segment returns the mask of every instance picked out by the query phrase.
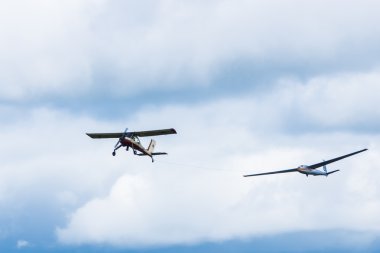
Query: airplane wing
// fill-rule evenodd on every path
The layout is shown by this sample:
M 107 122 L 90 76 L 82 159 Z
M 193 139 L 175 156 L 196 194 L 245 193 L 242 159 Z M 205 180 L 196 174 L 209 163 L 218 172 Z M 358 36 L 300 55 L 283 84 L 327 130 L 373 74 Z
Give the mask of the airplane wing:
M 162 135 L 175 134 L 177 133 L 175 129 L 173 128 L 169 128 L 171 129 L 162 129 L 158 130 L 142 131 L 131 132 L 129 133 L 135 136 L 143 137 L 152 136 Z
M 163 129 L 157 130 L 143 131 L 127 132 L 128 136 L 137 136 L 142 137 L 151 136 L 164 135 L 171 134 L 175 134 L 177 133 L 175 129 L 171 128 L 169 129 Z M 117 133 L 85 133 L 90 137 L 95 139 L 104 138 L 118 138 L 122 137 L 124 133 L 123 132 L 119 132 Z
M 362 150 L 355 152 L 342 156 L 332 159 L 319 163 L 308 166 L 311 169 L 315 169 L 323 166 L 337 161 L 348 157 L 365 151 L 369 149 L 362 149 Z
M 90 137 L 95 139 L 102 138 L 119 138 L 124 134 L 121 132 L 119 133 L 85 133 Z
M 244 175 L 244 177 L 257 176 L 263 175 L 278 174 L 283 173 L 294 172 L 298 171 L 297 168 L 293 168 L 295 169 L 291 169 L 276 171 L 268 172 L 264 173 L 254 174 L 248 175 Z

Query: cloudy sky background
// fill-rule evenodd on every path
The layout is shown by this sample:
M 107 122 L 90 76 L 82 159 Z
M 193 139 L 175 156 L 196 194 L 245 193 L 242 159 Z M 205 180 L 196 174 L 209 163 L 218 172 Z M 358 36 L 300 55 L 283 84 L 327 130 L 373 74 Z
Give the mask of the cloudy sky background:
M 9 252 L 69 252 L 85 250 L 89 252 L 214 252 L 289 251 L 376 252 L 380 247 L 380 189 L 378 185 L 380 157 L 380 110 L 378 103 L 380 96 L 380 3 L 376 1 L 243 1 L 149 1 L 83 0 L 77 1 L 0 1 L 0 158 L 0 249 Z M 179 134 L 175 136 L 156 137 L 158 151 L 167 151 L 170 156 L 157 158 L 155 163 L 119 150 L 117 157 L 111 157 L 114 140 L 91 140 L 84 133 L 121 131 L 126 127 L 135 130 L 175 127 Z M 370 148 L 367 152 L 331 165 L 328 169 L 342 169 L 339 173 L 326 177 L 306 177 L 297 173 L 257 178 L 243 178 L 242 174 L 296 167 L 301 164 L 312 164 L 363 148 Z

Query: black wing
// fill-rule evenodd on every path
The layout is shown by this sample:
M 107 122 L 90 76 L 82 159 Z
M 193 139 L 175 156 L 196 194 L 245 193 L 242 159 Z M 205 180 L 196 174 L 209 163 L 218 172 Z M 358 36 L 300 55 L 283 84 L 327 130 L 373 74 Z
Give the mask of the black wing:
M 173 128 L 168 129 L 153 130 L 147 131 L 140 131 L 130 132 L 131 135 L 136 136 L 142 137 L 151 136 L 164 135 L 173 134 L 177 134 L 176 130 Z
M 248 175 L 244 175 L 244 177 L 257 176 L 263 175 L 278 174 L 282 173 L 295 172 L 297 171 L 297 168 L 292 169 L 284 170 L 270 172 L 255 174 Z
M 119 133 L 85 133 L 90 137 L 95 139 L 102 138 L 118 138 L 122 137 L 123 133 L 121 132 Z
M 144 131 L 126 132 L 127 136 L 137 136 L 142 137 L 151 136 L 164 135 L 171 134 L 175 134 L 177 133 L 175 129 L 171 128 L 169 129 L 164 129 L 156 130 Z M 104 138 L 119 138 L 121 137 L 126 133 L 120 132 L 116 133 L 85 133 L 90 137 L 95 139 Z
M 337 161 L 354 155 L 365 151 L 369 149 L 362 149 L 362 150 L 355 152 L 342 156 L 332 159 L 319 163 L 308 166 L 311 169 L 315 169 L 323 166 Z

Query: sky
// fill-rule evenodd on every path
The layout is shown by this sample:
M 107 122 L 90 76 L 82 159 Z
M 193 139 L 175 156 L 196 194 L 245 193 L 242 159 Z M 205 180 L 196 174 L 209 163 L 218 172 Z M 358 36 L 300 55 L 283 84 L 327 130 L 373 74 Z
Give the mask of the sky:
M 131 252 L 135 253 L 186 252 L 378 252 L 380 248 L 380 170 L 380 50 L 380 1 L 296 0 L 210 0 L 206 1 L 166 0 L 73 0 L 61 1 L 39 0 L 1 0 L 0 8 L 0 252 Z M 88 132 L 121 132 L 127 127 L 132 131 L 175 127 L 177 135 L 155 137 L 157 151 L 169 152 L 168 156 L 156 157 L 155 162 L 120 149 L 115 157 L 111 156 L 116 140 L 93 140 L 84 134 Z M 310 177 L 297 173 L 248 178 L 241 175 L 296 167 L 302 164 L 313 164 L 364 148 L 368 151 L 329 165 L 328 170 L 341 170 L 328 177 Z M 143 138 L 142 143 L 147 146 L 150 138 Z

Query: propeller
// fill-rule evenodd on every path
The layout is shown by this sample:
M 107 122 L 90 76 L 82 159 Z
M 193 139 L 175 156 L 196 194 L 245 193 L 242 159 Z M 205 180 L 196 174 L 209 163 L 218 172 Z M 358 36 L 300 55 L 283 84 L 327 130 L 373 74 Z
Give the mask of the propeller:
M 127 127 L 115 145 L 115 150 L 120 143 L 120 139 L 121 140 L 127 135 L 127 131 L 128 129 Z

